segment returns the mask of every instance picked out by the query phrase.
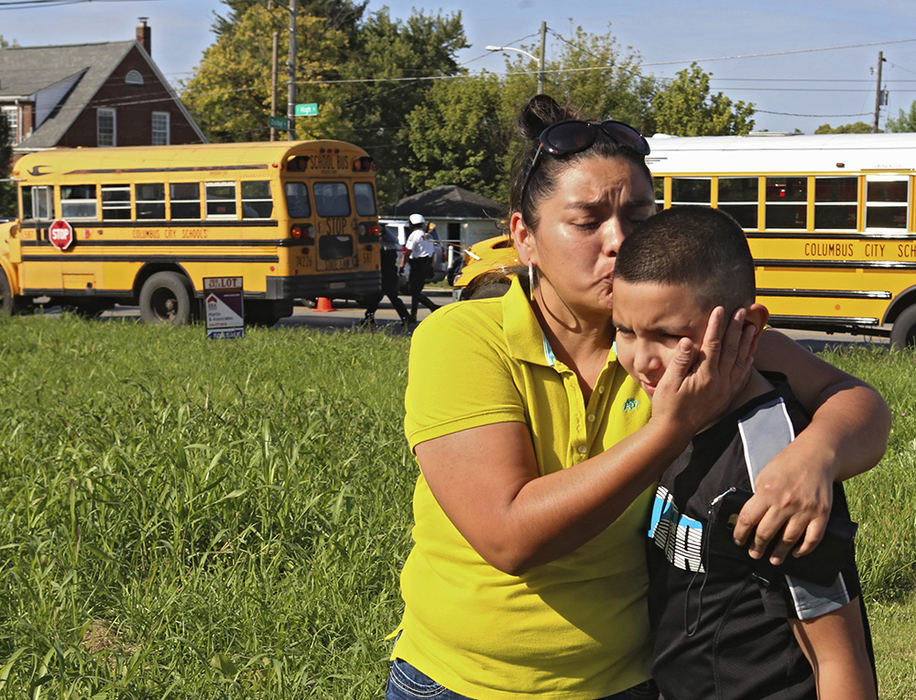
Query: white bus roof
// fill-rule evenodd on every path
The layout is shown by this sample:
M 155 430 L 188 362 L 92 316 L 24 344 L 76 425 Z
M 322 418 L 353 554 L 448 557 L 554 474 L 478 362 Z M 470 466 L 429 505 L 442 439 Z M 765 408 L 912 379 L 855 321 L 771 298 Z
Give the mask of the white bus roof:
M 715 174 L 824 173 L 839 174 L 866 171 L 916 171 L 916 133 L 887 133 L 874 134 L 772 135 L 681 137 L 658 135 L 648 138 L 652 153 L 645 159 L 653 174 Z

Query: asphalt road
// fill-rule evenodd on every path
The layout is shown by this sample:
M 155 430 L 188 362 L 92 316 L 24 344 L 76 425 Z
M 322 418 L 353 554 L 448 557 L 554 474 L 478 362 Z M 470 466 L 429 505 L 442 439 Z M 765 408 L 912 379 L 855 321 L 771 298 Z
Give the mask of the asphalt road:
M 329 330 L 344 330 L 358 327 L 364 316 L 364 308 L 345 300 L 334 300 L 333 311 L 322 311 L 304 306 L 295 307 L 293 315 L 277 323 L 275 327 L 306 327 Z M 780 329 L 812 352 L 819 352 L 829 347 L 838 348 L 871 345 L 882 347 L 889 347 L 888 337 L 845 334 L 841 333 L 831 334 L 816 331 Z M 396 312 L 386 298 L 381 304 L 376 314 L 376 328 L 395 333 L 405 333 Z M 440 287 L 428 287 L 423 291 L 437 304 L 444 305 L 452 302 L 452 290 Z M 134 307 L 119 307 L 103 314 L 102 318 L 139 318 L 139 310 Z M 421 306 L 418 312 L 418 317 L 421 322 L 430 312 Z M 410 297 L 402 294 L 401 298 L 409 309 Z M 48 311 L 53 315 L 58 310 L 52 309 Z

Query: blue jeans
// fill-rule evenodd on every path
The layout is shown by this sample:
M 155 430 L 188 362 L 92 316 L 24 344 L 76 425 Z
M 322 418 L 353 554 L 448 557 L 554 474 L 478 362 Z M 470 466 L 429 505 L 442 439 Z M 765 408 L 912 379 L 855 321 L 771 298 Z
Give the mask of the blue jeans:
M 466 696 L 454 692 L 437 683 L 402 659 L 397 659 L 390 664 L 390 672 L 385 694 L 385 700 L 414 700 L 421 698 L 440 700 L 472 700 Z M 659 697 L 652 680 L 616 694 L 603 698 L 599 700 L 655 700 Z

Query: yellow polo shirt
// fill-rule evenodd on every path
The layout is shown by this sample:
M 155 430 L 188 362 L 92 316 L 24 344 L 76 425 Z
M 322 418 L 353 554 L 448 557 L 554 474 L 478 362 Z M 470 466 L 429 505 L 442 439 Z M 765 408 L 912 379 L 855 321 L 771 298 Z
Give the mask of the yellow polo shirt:
M 467 542 L 440 509 L 421 474 L 414 491 L 414 545 L 400 577 L 405 609 L 392 657 L 404 659 L 447 688 L 473 698 L 513 698 L 537 696 L 564 699 L 591 700 L 629 688 L 649 677 L 648 623 L 645 598 L 647 587 L 643 535 L 652 488 L 646 491 L 614 524 L 578 550 L 517 577 L 506 574 L 489 565 Z M 418 326 L 412 341 L 406 397 L 405 431 L 411 448 L 424 441 L 477 426 L 508 421 L 526 422 L 531 432 L 540 472 L 544 474 L 569 467 L 597 455 L 646 423 L 651 409 L 647 397 L 619 365 L 612 350 L 587 406 L 574 373 L 555 358 L 517 280 L 504 297 L 463 302 L 442 308 Z

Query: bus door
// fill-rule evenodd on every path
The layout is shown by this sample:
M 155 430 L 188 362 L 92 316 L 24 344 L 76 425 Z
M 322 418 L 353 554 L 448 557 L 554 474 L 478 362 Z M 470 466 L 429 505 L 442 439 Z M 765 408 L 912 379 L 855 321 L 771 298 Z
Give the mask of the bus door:
M 357 225 L 355 213 L 352 209 L 348 184 L 346 180 L 342 179 L 337 181 L 314 181 L 312 186 L 315 204 L 317 232 L 317 250 L 316 271 L 321 272 L 329 272 L 353 270 L 358 268 L 358 250 L 356 238 Z
M 47 230 L 54 219 L 53 190 L 52 186 L 25 186 L 21 188 L 22 208 L 20 222 L 19 244 L 22 264 L 19 268 L 19 283 L 20 289 L 32 288 L 45 289 L 51 286 L 58 287 L 60 280 L 60 260 L 52 262 L 41 262 L 34 259 L 40 255 L 51 253 Z

